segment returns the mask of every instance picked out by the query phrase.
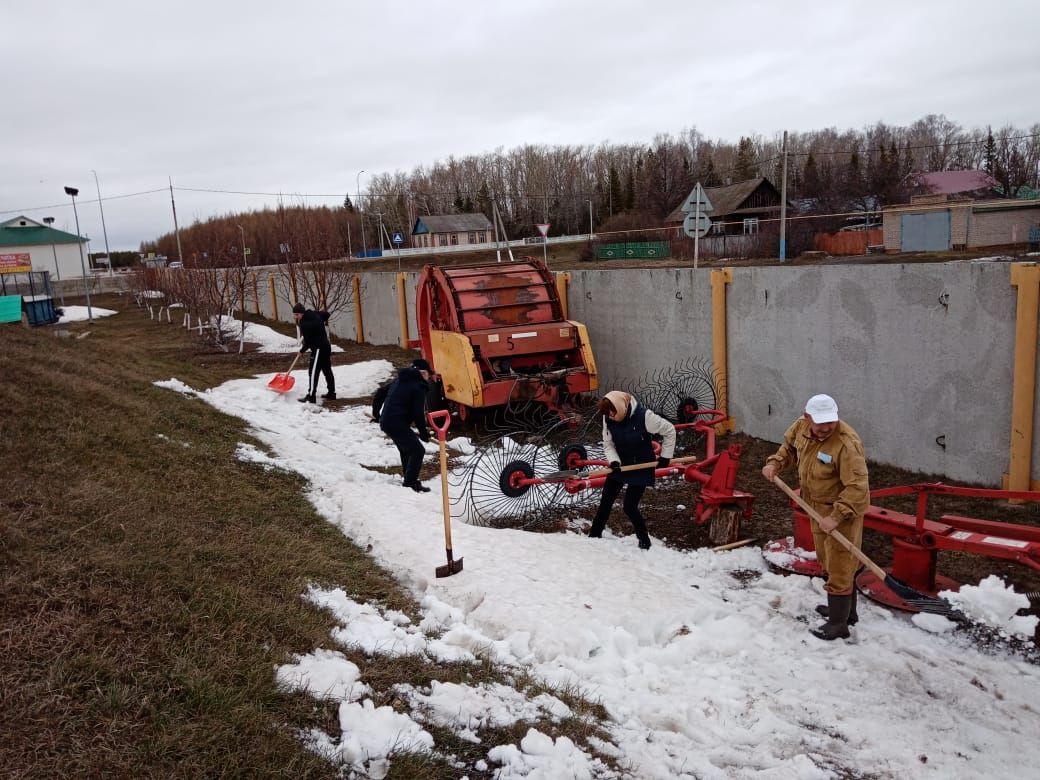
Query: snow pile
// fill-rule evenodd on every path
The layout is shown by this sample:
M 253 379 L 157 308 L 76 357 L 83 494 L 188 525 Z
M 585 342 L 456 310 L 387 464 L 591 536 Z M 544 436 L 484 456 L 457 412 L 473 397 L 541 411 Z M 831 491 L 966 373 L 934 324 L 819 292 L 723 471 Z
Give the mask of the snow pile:
M 66 306 L 57 307 L 61 312 L 60 316 L 58 320 L 58 324 L 63 324 L 88 320 L 88 306 L 68 305 Z M 118 313 L 117 311 L 92 306 L 89 313 L 95 318 L 112 316 Z
M 1037 627 L 1038 617 L 1033 615 L 1019 616 L 1015 613 L 1020 609 L 1028 609 L 1030 605 L 1028 598 L 1024 595 L 1016 592 L 995 575 L 989 575 L 976 586 L 966 585 L 961 587 L 959 591 L 941 591 L 939 596 L 971 618 L 1003 631 L 1011 636 L 1032 637 Z

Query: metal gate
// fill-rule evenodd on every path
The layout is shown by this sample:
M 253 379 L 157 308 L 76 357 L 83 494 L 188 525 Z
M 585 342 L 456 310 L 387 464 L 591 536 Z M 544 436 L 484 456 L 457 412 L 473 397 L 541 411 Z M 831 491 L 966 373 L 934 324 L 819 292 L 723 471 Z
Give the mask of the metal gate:
M 907 252 L 914 251 L 942 251 L 950 248 L 951 226 L 951 219 L 950 210 L 918 214 L 904 214 L 901 218 L 901 251 Z

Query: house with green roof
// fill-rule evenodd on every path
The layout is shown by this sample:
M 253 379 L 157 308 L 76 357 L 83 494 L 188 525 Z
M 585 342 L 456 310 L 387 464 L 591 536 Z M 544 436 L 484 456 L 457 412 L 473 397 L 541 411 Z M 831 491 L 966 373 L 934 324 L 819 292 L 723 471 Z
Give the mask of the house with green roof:
M 29 255 L 33 271 L 50 271 L 52 279 L 82 278 L 83 274 L 79 247 L 90 239 L 56 229 L 22 215 L 0 223 L 0 255 Z

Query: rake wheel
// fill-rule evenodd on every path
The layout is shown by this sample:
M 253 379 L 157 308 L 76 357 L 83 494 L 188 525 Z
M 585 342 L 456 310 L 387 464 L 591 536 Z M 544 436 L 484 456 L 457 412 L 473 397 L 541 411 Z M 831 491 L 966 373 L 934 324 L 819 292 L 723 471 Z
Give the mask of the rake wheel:
M 534 477 L 534 471 L 528 463 L 522 460 L 515 460 L 505 466 L 499 477 L 499 485 L 502 492 L 508 498 L 519 498 L 529 491 L 531 485 L 519 485 L 516 481 L 518 477 L 530 479 Z
M 562 448 L 557 457 L 557 465 L 560 471 L 574 469 L 578 467 L 581 462 L 588 459 L 588 451 L 586 447 L 580 444 L 569 444 Z

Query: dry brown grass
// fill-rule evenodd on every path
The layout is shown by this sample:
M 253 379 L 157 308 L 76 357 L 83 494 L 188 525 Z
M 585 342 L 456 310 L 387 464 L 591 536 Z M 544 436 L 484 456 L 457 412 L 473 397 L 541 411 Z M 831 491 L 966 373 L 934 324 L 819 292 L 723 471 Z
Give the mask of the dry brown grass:
M 124 300 L 102 297 L 94 304 L 123 310 L 115 317 L 70 326 L 71 337 L 56 338 L 58 328 L 0 329 L 0 472 L 0 593 L 0 775 L 7 777 L 334 777 L 337 770 L 301 746 L 296 730 L 318 726 L 338 735 L 335 706 L 277 690 L 272 669 L 297 654 L 331 646 L 332 619 L 300 598 L 309 585 L 344 587 L 351 597 L 416 614 L 415 604 L 391 577 L 322 518 L 302 497 L 304 484 L 291 474 L 243 463 L 235 458 L 236 443 L 250 440 L 241 421 L 151 383 L 174 376 L 197 388 L 282 367 L 282 356 L 215 354 L 177 326 L 154 323 Z M 400 681 L 425 686 L 433 679 L 475 683 L 504 677 L 489 664 L 443 665 L 415 659 L 363 658 L 352 652 L 380 704 L 395 702 L 389 687 Z M 407 756 L 393 762 L 392 777 L 457 777 L 460 771 L 438 756 Z M 487 734 L 485 746 L 475 746 L 438 730 L 438 746 L 470 766 L 509 732 Z M 578 717 L 572 723 L 535 725 L 577 739 L 597 727 Z M 404 352 L 353 345 L 351 358 L 388 357 L 398 363 Z

